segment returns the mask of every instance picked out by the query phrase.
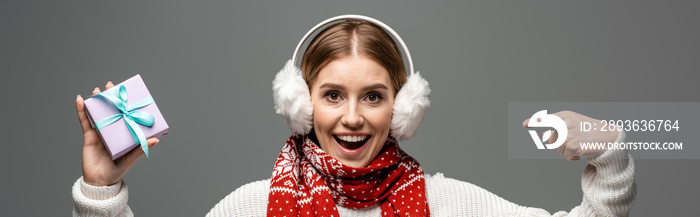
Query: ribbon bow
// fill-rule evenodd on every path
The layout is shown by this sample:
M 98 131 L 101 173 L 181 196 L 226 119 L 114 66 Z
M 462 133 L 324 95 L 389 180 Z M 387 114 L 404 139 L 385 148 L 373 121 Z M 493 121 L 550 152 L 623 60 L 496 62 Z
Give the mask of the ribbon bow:
M 146 138 L 143 132 L 137 124 L 139 124 L 150 127 L 154 124 L 154 116 L 144 111 L 133 111 L 146 106 L 154 102 L 152 96 L 148 96 L 127 107 L 127 90 L 125 86 L 119 85 L 95 96 L 112 102 L 121 113 L 101 119 L 103 120 L 95 122 L 96 129 L 99 130 L 113 123 L 122 118 L 124 119 L 131 134 L 135 142 L 138 141 L 147 158 L 149 154 Z

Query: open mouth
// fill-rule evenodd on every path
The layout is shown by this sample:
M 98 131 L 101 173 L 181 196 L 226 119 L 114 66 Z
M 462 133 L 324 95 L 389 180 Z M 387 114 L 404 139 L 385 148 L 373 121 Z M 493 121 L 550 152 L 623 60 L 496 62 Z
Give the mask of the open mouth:
M 335 138 L 336 142 L 342 146 L 342 147 L 350 150 L 354 150 L 361 147 L 368 141 L 371 136 L 367 135 L 356 136 L 340 135 L 334 135 L 333 137 Z

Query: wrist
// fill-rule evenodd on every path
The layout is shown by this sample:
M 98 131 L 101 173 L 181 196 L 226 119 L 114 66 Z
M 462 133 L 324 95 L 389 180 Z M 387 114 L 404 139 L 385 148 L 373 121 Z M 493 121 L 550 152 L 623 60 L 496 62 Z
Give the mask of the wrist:
M 121 190 L 126 188 L 126 185 L 122 182 L 113 185 L 107 186 L 94 186 L 86 183 L 84 177 L 81 177 L 74 185 L 73 192 L 74 196 L 79 195 L 83 195 L 86 199 L 95 200 L 107 200 L 115 197 L 120 194 L 127 193 Z
M 119 183 L 120 180 L 114 181 L 109 181 L 92 178 L 84 176 L 83 178 L 83 182 L 86 184 L 97 187 L 112 186 Z

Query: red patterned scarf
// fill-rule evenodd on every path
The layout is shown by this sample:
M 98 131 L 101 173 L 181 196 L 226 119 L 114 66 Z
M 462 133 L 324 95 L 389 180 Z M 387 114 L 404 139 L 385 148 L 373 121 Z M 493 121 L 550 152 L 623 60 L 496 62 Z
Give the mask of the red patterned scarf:
M 349 208 L 356 209 L 365 208 L 380 203 L 382 216 L 430 216 L 425 191 L 425 183 L 423 170 L 419 163 L 400 149 L 395 139 L 389 137 L 381 152 L 368 166 L 360 168 L 349 167 L 327 154 L 312 140 L 306 136 L 291 136 L 287 141 L 277 159 L 273 172 L 268 200 L 267 217 L 298 216 L 328 216 L 339 217 L 336 204 Z

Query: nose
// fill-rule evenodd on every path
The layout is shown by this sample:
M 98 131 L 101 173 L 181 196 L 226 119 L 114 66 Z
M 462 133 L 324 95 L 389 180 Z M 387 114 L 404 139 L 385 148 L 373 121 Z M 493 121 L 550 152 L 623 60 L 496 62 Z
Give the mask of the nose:
M 360 108 L 358 108 L 358 104 L 356 101 L 352 101 L 348 103 L 347 104 L 346 110 L 344 113 L 341 119 L 341 123 L 345 126 L 351 129 L 360 129 L 363 125 L 365 120 L 364 119 L 361 114 Z

